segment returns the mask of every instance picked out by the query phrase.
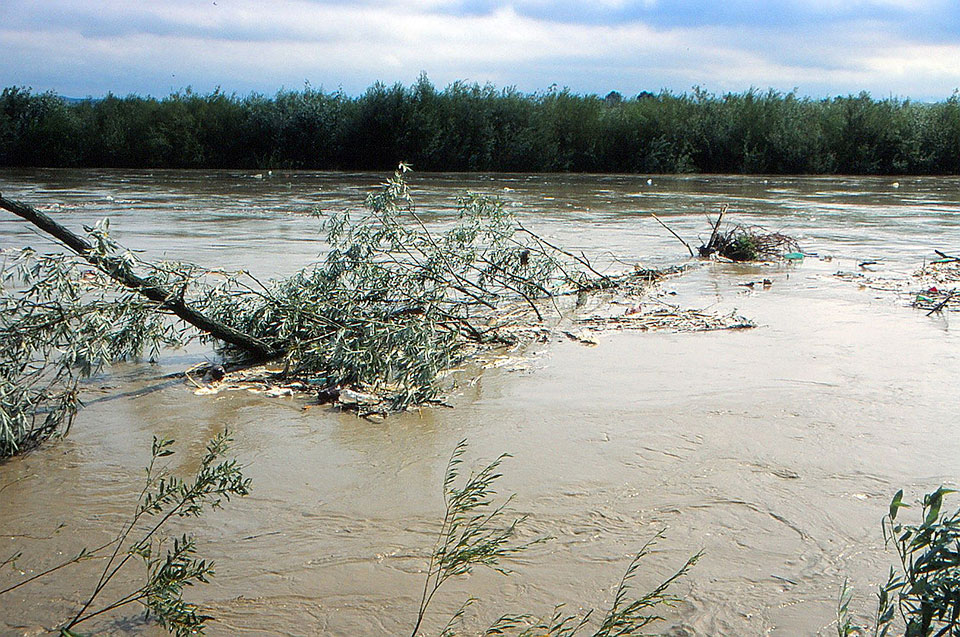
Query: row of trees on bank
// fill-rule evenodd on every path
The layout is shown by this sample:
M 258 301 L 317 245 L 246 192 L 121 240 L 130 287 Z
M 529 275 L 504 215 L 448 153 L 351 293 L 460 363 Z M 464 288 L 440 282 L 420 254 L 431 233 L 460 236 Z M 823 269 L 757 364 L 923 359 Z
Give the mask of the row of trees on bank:
M 655 173 L 840 174 L 960 174 L 960 93 L 934 104 L 892 98 L 874 99 L 867 93 L 814 101 L 791 93 L 750 91 L 717 95 L 697 89 L 683 94 L 643 92 L 635 97 L 580 95 L 565 89 L 526 94 L 513 89 L 457 82 L 440 91 L 424 76 L 411 86 L 375 84 L 357 97 L 310 88 L 265 95 L 197 94 L 188 89 L 163 98 L 109 95 L 101 99 L 70 100 L 20 87 L 5 88 L 0 95 L 0 165 L 150 168 L 284 168 L 386 170 L 402 160 L 423 171 L 539 171 Z

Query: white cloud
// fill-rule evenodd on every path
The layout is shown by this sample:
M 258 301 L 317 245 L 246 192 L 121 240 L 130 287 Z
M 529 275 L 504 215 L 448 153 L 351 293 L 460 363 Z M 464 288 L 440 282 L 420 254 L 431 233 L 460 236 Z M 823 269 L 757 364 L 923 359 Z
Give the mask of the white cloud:
M 136 91 L 160 94 L 191 84 L 198 90 L 273 91 L 282 86 L 295 89 L 308 79 L 313 85 L 358 92 L 375 80 L 411 82 L 422 69 L 440 86 L 457 79 L 512 85 L 532 91 L 557 83 L 586 93 L 619 90 L 626 94 L 662 88 L 683 91 L 695 84 L 718 91 L 773 87 L 818 95 L 869 90 L 882 96 L 891 93 L 922 97 L 946 97 L 960 84 L 960 47 L 950 44 L 930 44 L 908 39 L 882 20 L 850 20 L 834 25 L 798 25 L 790 29 L 767 26 L 695 26 L 655 27 L 637 20 L 614 25 L 562 23 L 529 17 L 508 6 L 487 13 L 456 15 L 453 0 L 335 4 L 302 0 L 277 0 L 269 5 L 251 0 L 217 0 L 217 4 L 184 0 L 132 4 L 121 0 L 92 3 L 58 0 L 54 3 L 62 19 L 41 18 L 36 3 L 8 0 L 7 10 L 0 8 L 0 85 L 25 84 L 75 95 Z M 891 4 L 900 0 L 869 0 L 871 4 Z M 830 5 L 829 0 L 815 0 L 806 4 Z

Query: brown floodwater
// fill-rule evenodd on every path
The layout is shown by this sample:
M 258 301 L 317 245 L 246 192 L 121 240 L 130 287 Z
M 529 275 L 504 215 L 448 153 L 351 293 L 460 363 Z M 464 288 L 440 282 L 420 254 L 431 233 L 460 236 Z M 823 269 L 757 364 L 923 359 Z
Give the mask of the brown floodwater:
M 897 488 L 912 498 L 960 478 L 956 388 L 960 385 L 960 334 L 956 315 L 934 316 L 906 307 L 910 299 L 868 289 L 834 275 L 873 259 L 877 276 L 906 277 L 937 250 L 960 250 L 960 180 L 953 178 L 851 178 L 579 176 L 412 175 L 422 213 L 435 224 L 454 214 L 456 195 L 468 190 L 500 195 L 534 230 L 588 254 L 657 266 L 685 261 L 687 251 L 646 213 L 653 212 L 691 240 L 708 232 L 704 216 L 727 204 L 735 220 L 793 234 L 812 257 L 784 266 L 707 265 L 662 285 L 683 306 L 738 312 L 758 322 L 758 329 L 694 334 L 611 333 L 589 348 L 570 341 L 536 345 L 524 370 L 488 369 L 452 394 L 453 409 L 424 409 L 374 423 L 323 408 L 304 410 L 302 401 L 237 392 L 199 397 L 178 381 L 135 396 L 162 376 L 213 356 L 198 346 L 166 354 L 155 363 L 119 365 L 89 384 L 86 406 L 67 437 L 0 465 L 0 559 L 22 550 L 16 566 L 27 573 L 108 538 L 133 506 L 154 434 L 178 439 L 174 468 L 195 468 L 205 440 L 228 427 L 253 483 L 252 494 L 188 524 L 218 571 L 210 584 L 188 591 L 216 615 L 209 634 L 409 634 L 442 509 L 440 487 L 447 458 L 459 440 L 467 438 L 471 466 L 509 451 L 499 491 L 515 494 L 524 538 L 554 537 L 512 561 L 512 577 L 481 570 L 442 591 L 427 629 L 434 635 L 468 594 L 480 599 L 467 613 L 466 628 L 475 631 L 502 613 L 605 610 L 633 552 L 662 528 L 666 533 L 637 576 L 637 585 L 649 588 L 701 548 L 705 556 L 676 590 L 685 600 L 667 613 L 663 631 L 673 635 L 833 635 L 836 597 L 845 577 L 858 591 L 857 612 L 872 612 L 873 585 L 884 580 L 895 555 L 884 549 L 879 522 Z M 383 175 L 299 172 L 115 171 L 0 171 L 0 193 L 43 207 L 75 229 L 109 215 L 115 237 L 148 259 L 184 259 L 215 267 L 248 269 L 261 279 L 288 274 L 314 260 L 324 247 L 311 211 L 356 207 Z M 91 563 L 0 597 L 0 634 L 38 634 L 65 616 L 91 587 Z M 22 221 L 0 215 L 0 249 L 49 245 Z M 161 633 L 130 614 L 95 626 L 108 634 Z M 765 291 L 737 285 L 763 278 L 774 283 Z M 0 574 L 0 588 L 20 577 L 8 565 Z

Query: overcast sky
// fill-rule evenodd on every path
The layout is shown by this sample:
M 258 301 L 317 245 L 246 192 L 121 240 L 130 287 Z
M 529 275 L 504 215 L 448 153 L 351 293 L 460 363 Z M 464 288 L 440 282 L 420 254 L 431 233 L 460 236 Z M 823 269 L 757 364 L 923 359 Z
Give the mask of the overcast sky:
M 641 90 L 685 92 L 698 85 L 713 93 L 772 88 L 817 97 L 870 91 L 875 97 L 899 96 L 927 100 L 947 99 L 960 84 L 960 0 L 358 0 L 0 0 L 0 86 L 21 85 L 71 96 L 138 93 L 160 96 L 188 86 L 201 93 L 217 88 L 241 94 L 313 87 L 358 94 L 375 81 L 412 83 L 423 70 L 439 88 L 457 79 L 534 91 L 565 85 L 577 92 L 605 94 L 614 89 L 630 97 Z

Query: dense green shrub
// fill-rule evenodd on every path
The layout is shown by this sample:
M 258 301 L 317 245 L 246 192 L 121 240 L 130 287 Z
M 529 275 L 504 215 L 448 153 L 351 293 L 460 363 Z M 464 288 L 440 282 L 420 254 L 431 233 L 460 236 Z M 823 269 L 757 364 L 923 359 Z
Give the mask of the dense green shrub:
M 5 88 L 0 96 L 0 166 L 174 167 L 179 168 L 292 168 L 385 170 L 401 159 L 424 171 L 530 171 L 789 174 L 960 174 L 960 97 L 956 94 L 941 102 L 928 104 L 893 98 L 876 100 L 867 93 L 817 100 L 771 90 L 714 95 L 697 88 L 685 94 L 643 92 L 631 99 L 613 91 L 605 97 L 578 94 L 555 87 L 533 94 L 458 81 L 440 91 L 423 75 L 412 86 L 375 84 L 357 97 L 312 88 L 243 97 L 218 91 L 204 95 L 185 90 L 162 99 L 134 96 L 67 101 L 51 93 L 36 94 L 23 87 Z

